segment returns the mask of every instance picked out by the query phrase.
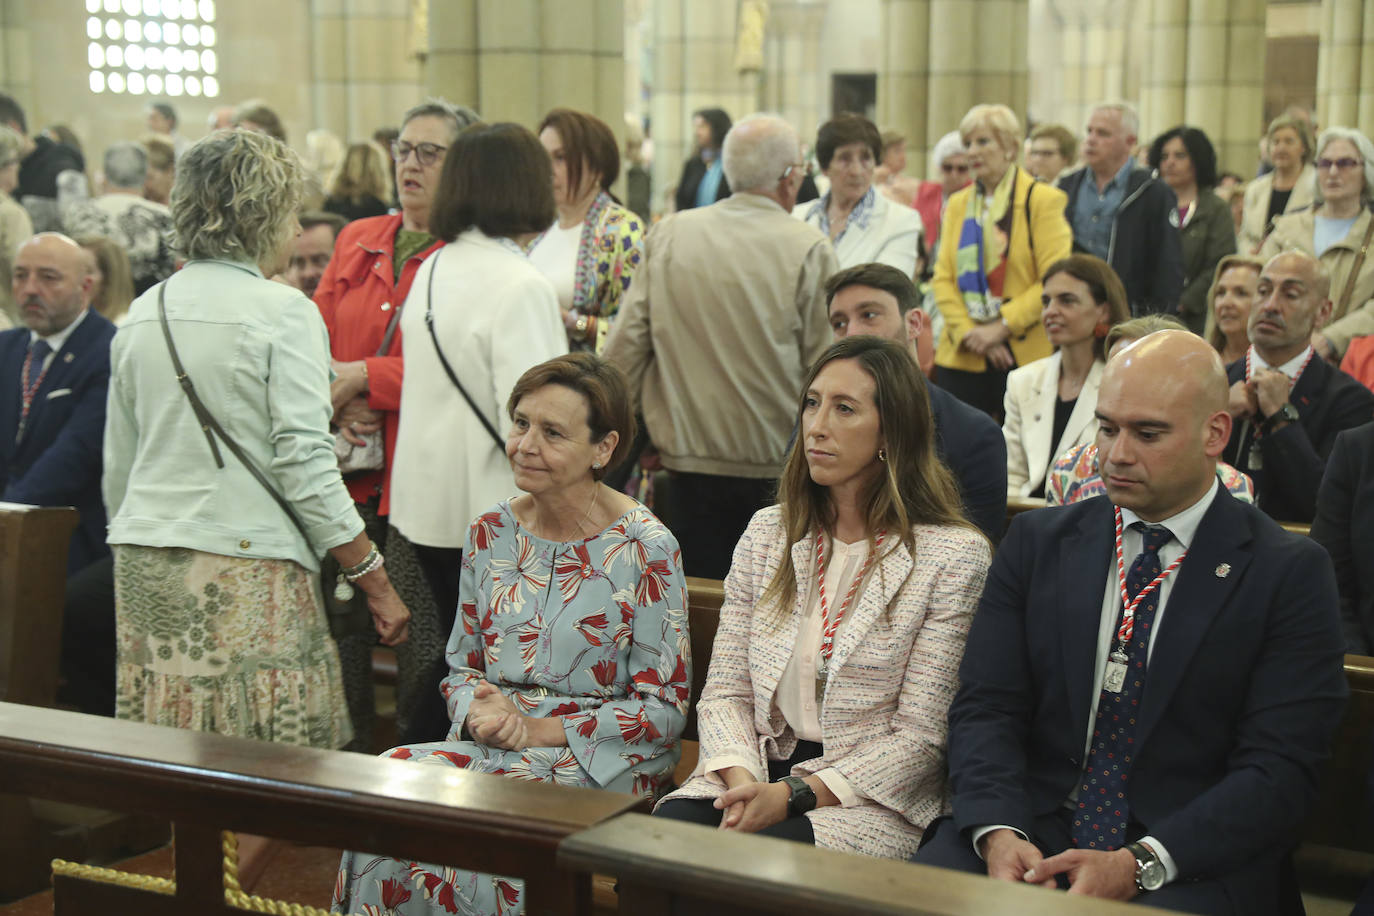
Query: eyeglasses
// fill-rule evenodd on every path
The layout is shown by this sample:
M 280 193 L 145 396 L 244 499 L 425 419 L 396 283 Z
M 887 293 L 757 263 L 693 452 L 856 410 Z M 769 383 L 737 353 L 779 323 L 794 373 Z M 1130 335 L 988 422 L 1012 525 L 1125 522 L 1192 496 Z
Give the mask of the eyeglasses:
M 422 143 L 415 145 L 400 141 L 392 141 L 390 148 L 397 165 L 403 163 L 414 152 L 420 165 L 426 167 L 431 165 L 442 156 L 448 147 L 430 143 Z
M 1348 157 L 1343 157 L 1338 159 L 1320 158 L 1315 163 L 1319 171 L 1329 171 L 1333 166 L 1339 170 L 1344 171 L 1352 169 L 1360 165 L 1360 161 L 1354 158 Z
M 941 164 L 941 170 L 945 173 L 966 173 L 970 170 L 967 164 L 957 165 L 946 163 Z
M 805 176 L 807 167 L 805 163 L 795 163 L 788 166 L 778 178 L 778 182 L 786 181 L 795 171 L 800 170 Z

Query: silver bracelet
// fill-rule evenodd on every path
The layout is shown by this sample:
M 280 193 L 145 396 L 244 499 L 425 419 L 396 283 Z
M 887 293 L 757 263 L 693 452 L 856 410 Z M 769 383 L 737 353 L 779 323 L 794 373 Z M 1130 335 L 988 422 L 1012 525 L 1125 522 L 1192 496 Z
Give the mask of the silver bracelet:
M 340 570 L 348 582 L 354 582 L 382 567 L 384 562 L 383 556 L 374 544 L 369 552 L 359 564 Z

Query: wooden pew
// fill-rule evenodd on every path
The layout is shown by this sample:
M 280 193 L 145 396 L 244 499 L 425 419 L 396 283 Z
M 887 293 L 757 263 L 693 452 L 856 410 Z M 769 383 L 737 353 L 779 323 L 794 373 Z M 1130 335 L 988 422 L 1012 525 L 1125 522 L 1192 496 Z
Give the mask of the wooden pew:
M 50 707 L 55 702 L 59 662 L 63 605 L 70 538 L 78 520 L 78 513 L 72 508 L 44 508 L 0 502 L 0 701 Z
M 1015 914 L 1019 916 L 1162 915 L 1158 909 L 1074 897 L 1029 886 L 1002 883 L 979 876 L 822 850 L 803 844 L 743 834 L 637 814 L 627 814 L 566 838 L 559 847 L 558 861 L 566 870 L 613 875 L 619 881 L 619 912 L 628 916 L 665 916 L 682 913 L 736 916 L 845 914 L 849 916 L 967 916 L 971 914 Z
M 315 845 L 340 846 L 453 865 L 525 879 L 528 914 L 584 914 L 590 907 L 590 879 L 556 867 L 557 843 L 573 833 L 644 805 L 636 796 L 534 783 L 449 768 L 247 740 L 0 703 L 0 770 L 10 791 L 38 797 L 57 798 L 147 814 L 175 822 L 176 887 L 134 888 L 57 874 L 54 879 L 55 916 L 132 911 L 151 916 L 205 916 L 242 912 L 228 905 L 222 881 L 221 829 L 235 830 Z

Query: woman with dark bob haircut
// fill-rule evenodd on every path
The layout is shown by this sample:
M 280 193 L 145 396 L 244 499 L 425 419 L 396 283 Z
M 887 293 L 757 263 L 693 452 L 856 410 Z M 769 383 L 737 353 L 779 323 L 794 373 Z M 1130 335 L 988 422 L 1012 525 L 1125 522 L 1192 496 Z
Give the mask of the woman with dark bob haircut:
M 453 723 L 442 741 L 393 749 L 386 756 L 574 786 L 653 795 L 670 782 L 677 760 L 692 676 L 685 589 L 677 541 L 648 509 L 599 481 L 606 470 L 622 458 L 634 436 L 632 404 L 622 372 L 588 352 L 551 359 L 524 372 L 508 397 L 505 454 L 522 495 L 489 506 L 469 526 L 462 565 L 460 616 L 448 644 L 449 675 L 441 685 Z M 458 912 L 496 916 L 521 912 L 521 881 L 360 852 L 344 854 L 335 893 L 336 913 L 385 912 L 400 915 Z
M 605 121 L 583 112 L 558 107 L 547 114 L 539 126 L 539 139 L 551 158 L 557 221 L 543 233 L 530 250 L 530 261 L 554 284 L 571 349 L 600 351 L 625 293 L 643 257 L 643 222 L 614 198 L 609 189 L 620 173 L 620 152 L 615 136 Z
M 406 359 L 392 477 L 390 522 L 418 547 L 417 556 L 441 614 L 457 606 L 459 565 L 468 523 L 494 501 L 509 495 L 516 486 L 498 434 L 503 407 L 518 378 L 532 366 L 568 351 L 553 285 L 527 260 L 524 247 L 554 220 L 550 159 L 534 134 L 517 124 L 477 124 L 464 129 L 450 146 L 439 179 L 430 221 L 431 231 L 448 244 L 426 259 L 418 270 L 400 320 Z
M 816 154 L 820 167 L 830 181 L 829 191 L 818 199 L 798 205 L 792 214 L 815 226 L 831 239 L 842 268 L 873 262 L 886 263 L 913 278 L 917 277 L 921 228 L 920 216 L 910 207 L 894 203 L 874 187 L 875 168 L 882 155 L 882 138 L 875 125 L 859 114 L 845 113 L 822 125 L 817 135 Z
M 1171 221 L 1180 229 L 1184 269 L 1184 286 L 1179 298 L 1179 316 L 1193 333 L 1203 334 L 1207 321 L 1207 294 L 1217 263 L 1224 257 L 1236 252 L 1235 228 L 1229 205 L 1213 192 L 1218 178 L 1215 150 L 1204 132 L 1194 127 L 1178 126 L 1165 132 L 1154 140 L 1148 154 L 1149 164 L 1175 192 L 1178 208 Z
M 856 335 L 833 344 L 813 366 L 799 398 L 797 441 L 787 457 L 779 487 L 779 504 L 756 513 L 735 549 L 706 683 L 698 708 L 700 760 L 689 781 L 660 804 L 658 815 L 876 857 L 906 858 L 915 852 L 925 826 L 947 808 L 946 749 L 948 708 L 957 687 L 957 670 L 991 557 L 987 540 L 964 518 L 953 478 L 936 453 L 934 423 L 923 377 L 904 346 L 885 338 Z

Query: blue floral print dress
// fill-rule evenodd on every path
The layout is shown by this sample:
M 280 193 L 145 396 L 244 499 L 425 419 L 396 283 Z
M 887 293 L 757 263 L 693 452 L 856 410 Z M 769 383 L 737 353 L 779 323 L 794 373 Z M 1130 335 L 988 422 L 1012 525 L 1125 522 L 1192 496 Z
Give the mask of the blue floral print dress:
M 453 725 L 444 741 L 396 748 L 384 756 L 526 779 L 650 795 L 670 779 L 679 756 L 691 680 L 686 590 L 677 541 L 649 510 L 639 505 L 623 514 L 608 528 L 586 540 L 559 543 L 537 537 L 520 527 L 506 501 L 479 517 L 469 529 L 460 582 L 460 613 L 447 647 L 450 675 L 441 683 Z M 500 916 L 522 913 L 522 883 L 516 879 L 351 851 L 343 856 L 333 896 L 333 912 L 385 916 L 440 913 Z M 568 746 L 506 751 L 459 738 L 476 685 L 483 678 L 499 688 L 526 716 L 561 717 Z

